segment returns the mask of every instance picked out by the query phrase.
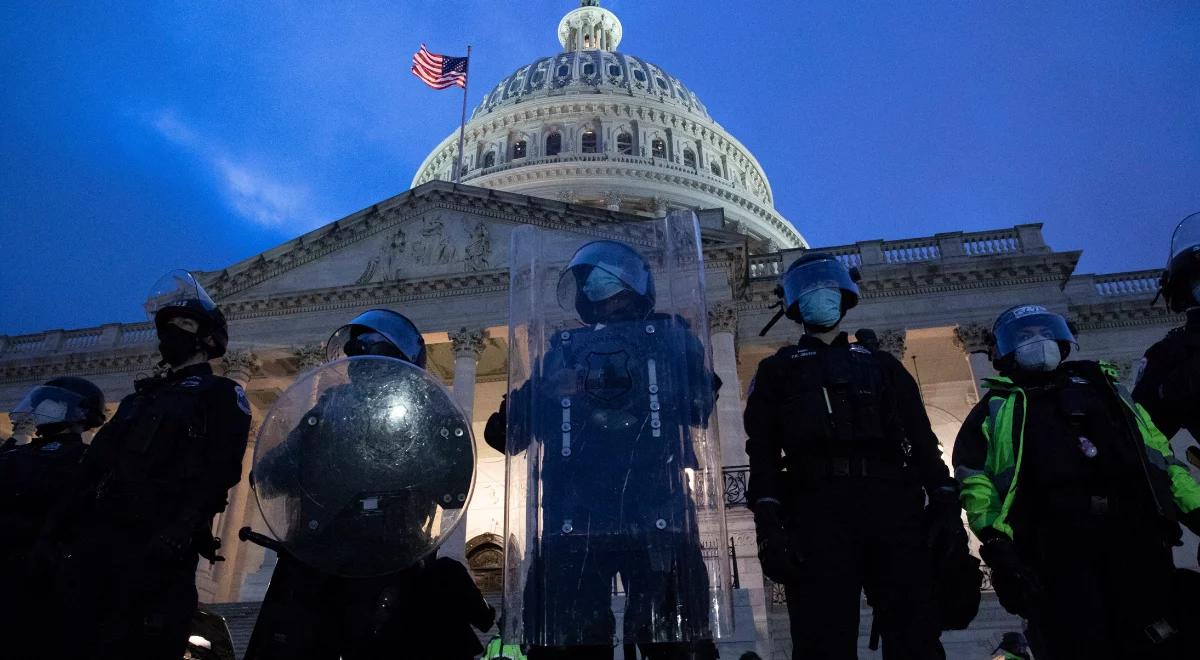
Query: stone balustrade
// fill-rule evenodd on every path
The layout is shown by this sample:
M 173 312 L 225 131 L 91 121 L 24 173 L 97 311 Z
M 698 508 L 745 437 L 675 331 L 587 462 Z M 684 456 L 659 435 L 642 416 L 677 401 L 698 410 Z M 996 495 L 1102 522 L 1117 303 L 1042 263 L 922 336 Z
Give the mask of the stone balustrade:
M 1120 297 L 1152 297 L 1157 294 L 1159 286 L 1160 270 L 1146 270 L 1112 274 L 1091 276 L 1094 280 L 1094 287 L 1097 294 L 1105 298 Z

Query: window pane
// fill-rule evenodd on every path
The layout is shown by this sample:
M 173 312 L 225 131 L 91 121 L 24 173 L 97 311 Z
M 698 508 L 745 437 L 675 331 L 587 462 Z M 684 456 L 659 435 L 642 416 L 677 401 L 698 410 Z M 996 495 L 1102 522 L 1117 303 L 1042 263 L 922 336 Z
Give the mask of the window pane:
M 512 151 L 512 158 L 522 158 L 526 156 L 527 148 L 527 144 L 525 140 L 521 140 L 514 143 Z
M 656 138 L 652 142 L 652 152 L 654 157 L 666 157 L 666 147 L 665 142 L 661 139 Z
M 617 139 L 617 149 L 619 153 L 628 155 L 632 154 L 632 136 L 628 133 L 621 133 Z
M 546 138 L 546 147 L 545 149 L 546 155 L 556 155 L 560 153 L 562 139 L 560 133 L 553 133 Z
M 683 155 L 684 165 L 690 167 L 696 167 L 696 157 L 694 153 L 690 150 L 685 150 Z
M 710 168 L 713 174 L 719 177 L 722 176 L 721 168 L 717 162 L 710 163 Z
M 484 156 L 483 167 L 486 168 L 491 167 L 495 165 L 495 152 L 490 151 Z
M 595 153 L 597 149 L 597 138 L 595 132 L 590 130 L 584 132 L 582 138 L 582 153 Z

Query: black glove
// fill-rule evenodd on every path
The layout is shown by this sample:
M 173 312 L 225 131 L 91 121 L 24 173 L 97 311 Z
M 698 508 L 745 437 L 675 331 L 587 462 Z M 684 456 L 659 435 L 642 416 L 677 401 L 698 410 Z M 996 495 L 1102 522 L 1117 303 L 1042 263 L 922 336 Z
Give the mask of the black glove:
M 754 509 L 755 517 L 758 555 L 764 574 L 775 583 L 784 584 L 796 582 L 802 574 L 803 556 L 794 546 L 782 522 L 779 502 L 757 502 Z
M 961 516 L 961 509 L 956 488 L 952 486 L 945 486 L 929 491 L 929 502 L 926 508 L 926 539 L 927 547 L 942 555 L 948 555 L 965 541 L 965 532 Z
M 1011 539 L 999 533 L 995 533 L 984 540 L 980 554 L 991 570 L 992 585 L 1002 606 L 1011 613 L 1029 619 L 1039 610 L 1044 599 L 1044 591 L 1039 580 L 1017 555 Z

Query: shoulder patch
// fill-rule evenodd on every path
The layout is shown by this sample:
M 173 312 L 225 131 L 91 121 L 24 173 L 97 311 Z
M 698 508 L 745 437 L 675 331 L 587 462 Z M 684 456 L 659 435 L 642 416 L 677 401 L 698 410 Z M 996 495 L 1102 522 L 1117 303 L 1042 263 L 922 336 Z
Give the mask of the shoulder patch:
M 239 408 L 247 415 L 251 415 L 251 406 L 243 388 L 239 385 L 235 385 L 236 402 Z
M 808 358 L 816 356 L 816 351 L 810 349 L 802 348 L 797 348 L 789 357 L 793 359 L 800 358 Z
M 45 444 L 40 448 L 40 451 L 47 452 L 55 452 L 59 450 L 62 446 L 61 442 L 56 441 L 52 441 Z
M 190 376 L 185 378 L 178 383 L 178 387 L 191 388 L 200 386 L 203 382 L 203 378 L 199 376 Z
M 861 345 L 857 344 L 850 344 L 850 350 L 856 352 L 867 354 L 872 354 L 871 350 Z

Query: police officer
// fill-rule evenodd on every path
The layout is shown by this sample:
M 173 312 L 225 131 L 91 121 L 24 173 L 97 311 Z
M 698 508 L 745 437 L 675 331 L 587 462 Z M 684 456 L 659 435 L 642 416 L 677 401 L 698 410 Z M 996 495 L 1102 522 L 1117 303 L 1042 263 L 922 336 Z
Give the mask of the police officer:
M 685 471 L 697 468 L 697 457 L 684 429 L 704 425 L 712 410 L 715 379 L 705 366 L 703 346 L 682 317 L 656 312 L 655 282 L 648 263 L 636 249 L 620 241 L 598 240 L 579 247 L 559 277 L 559 305 L 576 312 L 583 326 L 554 334 L 535 378 L 524 382 L 488 421 L 484 438 L 496 451 L 520 454 L 534 441 L 548 443 L 540 473 L 543 532 L 532 551 L 536 557 L 525 580 L 524 626 L 529 659 L 611 660 L 616 621 L 611 606 L 614 581 L 618 575 L 627 592 L 623 636 L 626 647 L 638 646 L 646 659 L 708 660 L 717 657 L 708 628 L 709 583 L 697 536 L 696 511 L 686 492 Z M 514 415 L 519 434 L 508 438 L 509 414 Z
M 48 571 L 56 567 L 58 548 L 42 545 L 37 550 L 47 556 L 31 557 L 41 530 L 54 505 L 77 475 L 80 460 L 86 449 L 81 433 L 103 424 L 105 399 L 101 389 L 86 379 L 68 376 L 54 379 L 31 390 L 11 413 L 13 419 L 30 419 L 36 427 L 36 435 L 31 442 L 0 454 L 0 584 L 4 584 L 5 594 L 0 600 L 0 636 L 7 654 L 17 657 L 33 657 L 39 652 L 44 652 L 53 639 L 45 622 L 45 613 L 54 609 L 48 582 Z
M 1033 304 L 1005 310 L 994 323 L 993 363 L 1001 376 L 983 380 L 988 393 L 974 408 L 960 430 L 953 458 L 970 527 L 982 543 L 981 554 L 992 570 L 992 583 L 1004 608 L 1027 619 L 1035 654 L 1053 657 L 1122 658 L 1182 658 L 1179 627 L 1171 603 L 1173 574 L 1171 545 L 1179 539 L 1178 519 L 1194 530 L 1200 527 L 1200 488 L 1179 462 L 1145 410 L 1130 397 L 1110 365 L 1087 361 L 1064 361 L 1078 345 L 1064 318 Z
M 62 598 L 77 605 L 83 633 L 73 635 L 81 646 L 81 657 L 160 658 L 182 657 L 187 640 L 188 625 L 197 604 L 195 573 L 200 553 L 214 561 L 217 544 L 209 532 L 214 515 L 225 508 L 227 491 L 239 481 L 250 421 L 250 406 L 242 389 L 234 381 L 214 375 L 209 361 L 224 355 L 228 341 L 226 319 L 199 283 L 186 271 L 173 271 L 158 282 L 145 305 L 156 326 L 166 376 L 136 380 L 133 393 L 123 399 L 112 420 L 97 433 L 81 465 L 81 473 L 68 504 L 48 533 L 66 540 L 76 561 L 68 568 L 79 587 Z
M 763 360 L 751 385 L 744 417 L 750 466 L 749 500 L 754 511 L 763 573 L 786 588 L 795 658 L 857 658 L 858 618 L 861 590 L 867 584 L 885 643 L 885 658 L 944 658 L 931 583 L 927 545 L 961 528 L 954 488 L 912 377 L 892 355 L 850 342 L 838 328 L 847 311 L 858 303 L 857 277 L 830 254 L 810 253 L 791 264 L 781 280 L 782 313 L 805 327 L 800 341 Z M 927 494 L 935 523 L 924 532 L 922 522 Z
M 1161 278 L 1160 294 L 1173 312 L 1187 314 L 1185 326 L 1173 330 L 1146 351 L 1133 392 L 1134 399 L 1149 412 L 1156 426 L 1167 438 L 1171 438 L 1182 428 L 1187 429 L 1195 439 L 1200 438 L 1200 328 L 1200 212 L 1186 217 L 1176 229 L 1172 239 L 1170 260 Z
M 460 660 L 474 657 L 484 649 L 468 627 L 491 628 L 495 615 L 460 562 L 422 554 L 433 546 L 426 530 L 442 495 L 416 492 L 340 493 L 344 480 L 357 489 L 362 476 L 353 460 L 359 447 L 374 451 L 382 464 L 378 482 L 394 482 L 386 440 L 406 435 L 380 431 L 375 423 L 391 415 L 373 408 L 376 393 L 388 398 L 387 389 L 404 390 L 386 369 L 397 359 L 424 370 L 427 358 L 425 342 L 414 324 L 403 315 L 389 309 L 373 309 L 360 314 L 333 333 L 326 345 L 329 360 L 375 356 L 394 360 L 350 360 L 345 369 L 350 382 L 323 390 L 317 404 L 284 440 L 255 461 L 254 484 L 261 503 L 270 492 L 284 492 L 299 504 L 289 506 L 297 522 L 283 531 L 283 544 L 243 529 L 242 537 L 278 551 L 279 560 L 247 651 L 246 660 L 368 660 L 401 656 L 415 660 Z M 392 561 L 379 561 L 365 540 L 374 535 L 394 554 L 420 553 L 404 569 L 379 572 Z M 447 459 L 444 464 L 424 463 L 417 468 L 428 471 L 455 462 Z M 344 505 L 348 499 L 353 504 L 370 501 L 370 511 Z M 467 472 L 462 492 L 469 487 L 471 462 L 463 464 Z M 417 418 L 434 415 L 431 410 L 413 410 Z M 327 432 L 317 420 L 341 426 Z M 425 433 L 419 440 L 426 443 L 433 434 Z M 323 510 L 340 507 L 332 516 Z

